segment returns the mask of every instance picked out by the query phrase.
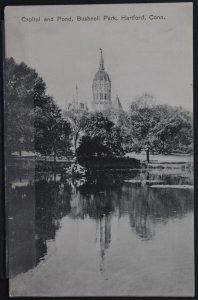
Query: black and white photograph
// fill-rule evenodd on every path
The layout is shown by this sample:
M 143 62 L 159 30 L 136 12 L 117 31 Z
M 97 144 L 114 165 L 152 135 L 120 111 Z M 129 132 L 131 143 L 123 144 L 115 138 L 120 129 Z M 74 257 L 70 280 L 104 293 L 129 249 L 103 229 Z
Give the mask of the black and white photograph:
M 5 11 L 4 114 L 5 155 L 6 235 L 7 274 L 9 278 L 9 292 L 11 297 L 128 296 L 187 297 L 194 296 L 194 212 L 193 115 L 193 6 L 190 2 L 177 3 L 70 5 L 36 6 L 6 6 Z

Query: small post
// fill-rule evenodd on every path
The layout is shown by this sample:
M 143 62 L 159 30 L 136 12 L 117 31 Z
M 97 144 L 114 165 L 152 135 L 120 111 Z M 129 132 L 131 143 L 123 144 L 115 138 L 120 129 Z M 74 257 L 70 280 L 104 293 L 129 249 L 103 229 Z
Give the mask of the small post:
M 146 152 L 147 157 L 147 161 L 149 164 L 149 150 L 148 148 Z

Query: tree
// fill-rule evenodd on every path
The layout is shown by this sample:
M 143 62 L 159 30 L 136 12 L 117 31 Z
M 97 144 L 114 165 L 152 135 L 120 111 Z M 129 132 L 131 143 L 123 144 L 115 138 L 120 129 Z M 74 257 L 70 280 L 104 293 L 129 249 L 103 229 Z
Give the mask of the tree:
M 156 105 L 152 99 L 152 96 L 148 96 L 148 94 L 144 94 L 131 104 L 129 113 L 131 138 L 131 150 L 137 152 L 145 150 L 147 154 L 147 160 L 149 163 L 149 155 L 151 151 L 161 154 L 169 154 L 175 151 L 189 152 L 192 151 L 192 114 L 179 106 L 175 108 L 169 105 Z
M 126 153 L 130 151 L 131 149 L 131 129 L 130 118 L 128 113 L 122 110 L 119 114 L 119 118 L 117 123 L 116 126 L 118 129 L 119 127 L 121 139 L 123 151 Z
M 44 155 L 53 155 L 55 161 L 57 156 L 64 155 L 70 152 L 70 137 L 71 131 L 70 124 L 62 118 L 61 111 L 54 102 L 52 98 L 46 95 L 46 86 L 42 78 L 38 76 L 37 72 L 33 69 L 30 68 L 24 63 L 17 64 L 12 57 L 6 60 L 5 69 L 5 114 L 6 146 L 6 153 L 10 154 L 17 150 L 21 155 L 21 151 L 37 151 Z
M 36 132 L 35 147 L 36 151 L 44 155 L 49 155 L 49 156 L 53 155 L 55 162 L 57 157 L 68 155 L 71 155 L 71 149 L 70 151 L 71 143 L 71 128 L 70 123 L 64 120 L 62 116 L 61 111 L 56 105 L 51 97 L 46 97 L 46 103 L 41 107 L 37 106 L 35 109 L 35 124 Z
M 8 58 L 10 59 L 6 59 L 5 66 L 5 119 L 6 141 L 6 145 L 7 153 L 10 154 L 15 151 L 19 151 L 20 155 L 22 150 L 30 151 L 34 151 L 34 106 L 35 102 L 43 96 L 45 92 L 45 84 L 40 76 L 39 77 L 35 70 L 31 69 L 25 63 L 16 64 L 13 58 Z
M 113 107 L 111 107 L 103 111 L 103 116 L 104 116 L 114 123 L 114 129 L 117 128 L 117 132 L 119 132 L 120 140 L 120 141 L 122 144 L 122 148 L 125 153 L 126 153 L 130 151 L 131 141 L 131 135 L 129 119 L 127 112 L 122 109 L 116 109 Z
M 108 135 L 111 131 L 114 125 L 112 121 L 111 121 L 101 113 L 94 113 L 89 115 L 86 121 L 85 132 L 85 134 L 90 136 L 91 137 L 98 137 L 102 138 L 105 141 L 107 141 Z
M 181 107 L 174 108 L 167 106 L 166 112 L 162 113 L 160 122 L 157 124 L 154 130 L 154 134 L 155 138 L 154 142 L 154 146 L 157 152 L 160 153 L 169 154 L 174 151 L 177 152 L 192 153 L 193 135 L 193 120 L 192 113 L 188 111 Z
M 77 149 L 77 154 L 78 158 L 90 159 L 97 158 L 105 158 L 114 156 L 118 157 L 124 154 L 122 147 L 122 141 L 121 132 L 119 128 L 115 127 L 113 123 L 106 117 L 101 113 L 97 113 L 89 116 L 87 119 L 86 125 L 84 130 L 86 134 L 81 138 L 79 147 Z
M 145 150 L 147 155 L 147 160 L 149 163 L 149 155 L 153 145 L 153 130 L 158 120 L 155 114 L 153 97 L 151 95 L 147 94 L 143 94 L 143 95 L 136 99 L 136 101 L 132 102 L 129 113 L 131 133 L 131 150 L 134 151 L 139 152 L 143 150 Z
M 88 114 L 87 112 L 79 109 L 73 109 L 69 111 L 64 111 L 63 114 L 64 119 L 68 120 L 70 122 L 71 126 L 71 133 L 73 138 L 74 152 L 75 156 L 79 138 L 85 127 Z

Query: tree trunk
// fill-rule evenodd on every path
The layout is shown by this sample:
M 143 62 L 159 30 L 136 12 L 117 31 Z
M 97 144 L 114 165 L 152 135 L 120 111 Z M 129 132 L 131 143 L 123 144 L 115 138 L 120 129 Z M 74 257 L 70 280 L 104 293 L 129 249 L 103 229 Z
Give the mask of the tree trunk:
M 54 182 L 56 182 L 56 173 L 54 173 Z
M 76 150 L 77 146 L 78 134 L 76 134 L 74 140 L 74 150 L 75 160 L 75 164 L 77 164 L 77 159 Z
M 149 149 L 147 149 L 146 153 L 147 159 L 148 164 L 149 162 Z
M 56 162 L 56 152 L 54 152 L 54 162 Z
M 78 133 L 76 133 L 74 139 L 74 151 L 76 157 L 76 155 L 77 141 L 78 139 Z
M 76 157 L 76 152 L 77 142 L 77 138 L 75 136 L 74 141 L 74 153 Z

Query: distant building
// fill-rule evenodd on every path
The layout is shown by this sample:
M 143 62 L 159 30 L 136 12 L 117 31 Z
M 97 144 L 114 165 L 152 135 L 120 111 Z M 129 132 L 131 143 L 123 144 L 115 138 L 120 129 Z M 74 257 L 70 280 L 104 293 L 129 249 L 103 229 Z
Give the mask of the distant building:
M 99 67 L 93 79 L 92 86 L 93 99 L 91 103 L 91 111 L 94 112 L 102 112 L 106 115 L 115 123 L 117 123 L 119 119 L 120 114 L 123 110 L 121 102 L 117 94 L 113 103 L 111 100 L 111 80 L 108 74 L 105 70 L 104 64 L 104 60 L 103 56 L 102 49 L 100 49 L 100 56 Z M 86 103 L 79 101 L 78 92 L 78 87 L 76 86 L 75 94 L 73 97 L 73 101 L 67 105 L 66 109 L 69 111 L 73 110 L 78 111 L 88 111 L 88 107 Z
M 122 105 L 118 96 L 117 94 L 113 103 L 113 108 L 118 111 L 119 111 L 123 110 Z
M 93 98 L 92 105 L 92 111 L 95 112 L 100 112 L 105 110 L 109 108 L 111 108 L 112 104 L 111 99 L 111 80 L 108 74 L 105 70 L 104 65 L 104 61 L 102 51 L 102 49 L 100 49 L 101 52 L 100 57 L 99 68 L 94 77 L 92 85 Z
M 79 102 L 78 95 L 78 87 L 76 84 L 76 88 L 75 95 L 73 95 L 73 101 L 67 105 L 66 106 L 66 110 L 70 111 L 72 110 L 79 111 L 77 110 L 82 111 L 88 111 L 88 107 L 86 103 L 82 102 Z
M 117 94 L 113 103 L 111 100 L 111 80 L 107 72 L 105 71 L 103 54 L 102 53 L 102 49 L 100 49 L 100 57 L 99 68 L 94 77 L 92 85 L 93 98 L 92 103 L 92 111 L 95 112 L 104 112 L 108 113 L 109 118 L 115 123 L 117 123 L 118 122 L 121 111 L 123 111 L 122 104 Z
M 119 121 L 119 117 L 121 113 L 123 110 L 122 105 L 118 96 L 117 94 L 114 101 L 113 100 L 112 109 L 111 118 L 114 123 L 117 123 Z

